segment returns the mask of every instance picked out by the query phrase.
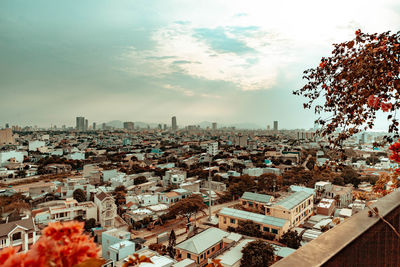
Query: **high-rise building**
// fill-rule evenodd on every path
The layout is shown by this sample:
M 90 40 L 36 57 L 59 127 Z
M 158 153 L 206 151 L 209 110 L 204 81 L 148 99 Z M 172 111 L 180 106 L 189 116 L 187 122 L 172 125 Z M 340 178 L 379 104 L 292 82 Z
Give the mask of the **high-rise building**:
M 10 128 L 9 125 L 9 123 L 6 123 L 5 126 L 6 129 Z
M 14 139 L 12 130 L 9 128 L 5 128 L 7 129 L 0 130 L 0 146 L 6 145 L 10 145 L 15 144 L 15 139 Z
M 177 130 L 177 121 L 175 116 L 173 116 L 172 119 L 172 130 L 175 131 Z
M 130 130 L 134 130 L 134 123 L 132 122 L 124 122 L 123 125 L 124 129 L 132 131 Z
M 164 124 L 164 125 L 163 129 L 166 130 L 167 130 L 167 124 Z
M 273 126 L 274 124 L 274 126 L 273 130 L 276 131 L 278 131 L 278 121 L 274 121 Z
M 88 119 L 85 119 L 84 130 L 85 131 L 89 130 L 88 129 Z
M 207 151 L 208 154 L 212 156 L 214 156 L 218 154 L 218 142 L 215 142 L 208 144 Z
M 96 124 L 97 123 L 93 122 L 92 127 L 93 130 L 96 130 Z
M 217 124 L 218 123 L 214 122 L 212 124 L 212 130 L 214 130 L 214 132 L 217 128 Z
M 79 131 L 84 131 L 85 127 L 85 118 L 83 117 L 76 117 L 76 130 Z

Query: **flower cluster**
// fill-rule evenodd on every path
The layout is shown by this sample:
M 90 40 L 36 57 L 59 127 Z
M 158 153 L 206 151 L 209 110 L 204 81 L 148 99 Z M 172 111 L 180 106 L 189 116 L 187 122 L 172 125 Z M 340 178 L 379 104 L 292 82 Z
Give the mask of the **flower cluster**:
M 379 97 L 373 96 L 375 95 L 370 95 L 367 100 L 368 102 L 367 101 L 368 106 L 372 107 L 372 108 L 376 109 L 380 108 L 383 112 L 388 112 L 393 109 L 391 108 L 393 107 L 392 103 L 388 102 L 381 101 L 381 98 Z
M 390 156 L 390 160 L 392 160 L 398 163 L 400 163 L 400 140 L 399 138 L 398 142 L 394 143 L 390 145 L 389 150 L 393 151 L 392 152 L 392 155 Z M 398 173 L 400 173 L 400 168 L 397 168 L 395 171 Z
M 57 222 L 55 223 L 51 223 L 43 230 L 43 234 L 37 242 L 33 245 L 31 249 L 24 253 L 17 254 L 18 250 L 11 247 L 3 249 L 0 253 L 0 265 L 6 267 L 10 266 L 17 267 L 25 267 L 30 266 L 41 267 L 54 266 L 71 267 L 92 258 L 97 258 L 99 249 L 90 237 L 83 233 L 83 223 L 75 222 L 69 222 L 63 223 Z

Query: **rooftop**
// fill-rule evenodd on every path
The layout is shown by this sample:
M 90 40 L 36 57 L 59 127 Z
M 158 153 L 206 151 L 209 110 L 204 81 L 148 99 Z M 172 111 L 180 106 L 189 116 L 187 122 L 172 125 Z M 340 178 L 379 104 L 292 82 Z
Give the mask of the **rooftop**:
M 276 203 L 275 204 L 276 206 L 280 206 L 284 208 L 289 210 L 300 204 L 302 202 L 311 196 L 312 194 L 303 191 L 299 191 L 292 194 L 287 197 Z
M 255 193 L 249 192 L 245 192 L 242 196 L 241 198 L 243 199 L 250 200 L 263 203 L 269 203 L 271 200 L 272 196 L 268 195 Z
M 225 215 L 242 219 L 247 220 L 249 220 L 260 223 L 274 226 L 281 227 L 287 222 L 287 220 L 270 216 L 259 214 L 241 210 L 229 208 L 224 208 L 218 213 Z
M 229 235 L 229 233 L 217 228 L 212 227 L 178 244 L 177 244 L 176 248 L 184 250 L 198 255 L 219 242 L 225 237 Z

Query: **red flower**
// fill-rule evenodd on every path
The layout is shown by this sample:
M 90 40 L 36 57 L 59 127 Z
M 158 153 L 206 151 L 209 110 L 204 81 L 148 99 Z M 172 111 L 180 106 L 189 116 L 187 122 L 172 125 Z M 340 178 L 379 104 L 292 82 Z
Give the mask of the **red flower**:
M 326 66 L 326 62 L 324 61 L 322 61 L 319 66 L 320 68 L 324 68 Z
M 361 30 L 359 28 L 355 33 L 355 35 L 359 35 L 361 32 Z
M 386 103 L 382 102 L 380 106 L 383 112 L 387 112 L 391 110 L 392 108 L 392 103 Z
M 377 108 L 379 107 L 380 101 L 380 97 L 375 97 L 374 95 L 370 95 L 367 100 L 369 101 L 367 102 L 368 106 L 369 106 L 376 109 Z
M 43 230 L 43 234 L 27 253 L 16 254 L 16 252 L 13 248 L 7 249 L 3 249 L 0 253 L 0 265 L 13 267 L 24 266 L 32 266 L 36 267 L 55 266 L 71 267 L 88 259 L 98 258 L 98 248 L 91 238 L 85 234 L 83 234 L 83 223 L 75 222 L 58 223 L 51 223 Z

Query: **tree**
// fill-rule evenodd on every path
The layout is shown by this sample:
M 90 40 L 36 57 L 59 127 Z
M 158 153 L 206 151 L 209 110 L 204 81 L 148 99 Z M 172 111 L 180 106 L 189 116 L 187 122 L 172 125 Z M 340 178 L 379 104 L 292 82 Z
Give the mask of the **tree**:
M 144 176 L 140 176 L 134 179 L 134 185 L 137 185 L 147 182 L 147 178 Z
M 298 249 L 301 245 L 301 238 L 296 231 L 293 231 L 289 230 L 283 234 L 279 240 L 279 242 L 286 245 L 291 248 L 296 249 Z
M 89 232 L 92 228 L 96 227 L 96 220 L 93 218 L 89 218 L 91 219 L 86 220 L 84 225 L 84 229 Z
M 328 114 L 329 118 L 319 118 L 315 121 L 322 126 L 320 132 L 323 136 L 327 136 L 333 146 L 340 146 L 345 139 L 363 130 L 370 129 L 374 126 L 377 112 L 381 110 L 388 113 L 387 118 L 390 122 L 388 129 L 389 133 L 394 133 L 394 137 L 386 136 L 385 140 L 390 142 L 399 137 L 399 120 L 394 116 L 396 111 L 400 108 L 400 96 L 398 92 L 400 88 L 400 64 L 399 60 L 400 48 L 400 32 L 393 34 L 386 32 L 379 34 L 366 34 L 357 29 L 355 39 L 335 45 L 330 57 L 323 57 L 318 67 L 306 70 L 303 78 L 307 80 L 307 84 L 302 88 L 292 93 L 296 95 L 301 95 L 309 99 L 304 105 L 305 108 L 310 108 L 315 104 L 314 110 L 316 114 Z M 337 130 L 341 131 L 336 137 L 331 135 Z M 326 101 L 318 101 L 321 97 Z
M 169 236 L 169 240 L 167 249 L 169 256 L 173 259 L 175 258 L 175 254 L 176 252 L 175 248 L 176 244 L 176 236 L 174 230 L 172 229 Z
M 85 191 L 82 191 L 84 190 L 77 188 L 79 189 L 74 190 L 73 193 L 73 198 L 79 202 L 85 202 L 86 200 L 86 195 Z
M 261 238 L 263 234 L 261 230 L 260 229 L 260 225 L 257 224 L 250 220 L 246 220 L 248 221 L 240 221 L 236 231 L 237 232 L 244 235 Z
M 274 259 L 274 249 L 271 245 L 266 242 L 260 240 L 256 240 L 247 244 L 242 250 L 243 256 L 241 260 L 240 267 L 252 267 L 269 266 L 273 263 Z
M 169 215 L 174 216 L 181 216 L 186 218 L 189 224 L 190 220 L 191 216 L 196 214 L 199 212 L 205 213 L 203 210 L 208 207 L 204 204 L 202 197 L 195 195 L 189 197 L 185 199 L 180 200 L 171 206 L 170 205 L 169 211 Z

